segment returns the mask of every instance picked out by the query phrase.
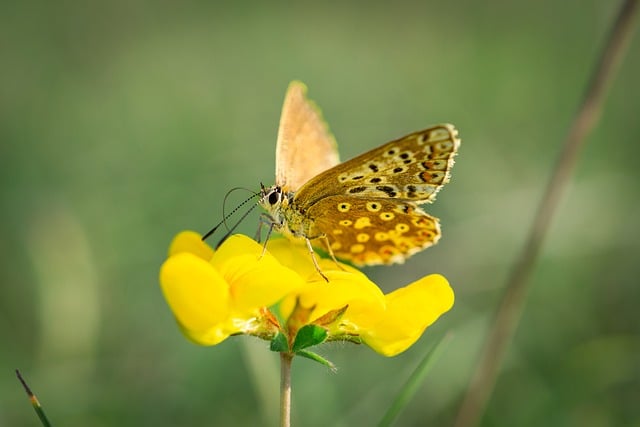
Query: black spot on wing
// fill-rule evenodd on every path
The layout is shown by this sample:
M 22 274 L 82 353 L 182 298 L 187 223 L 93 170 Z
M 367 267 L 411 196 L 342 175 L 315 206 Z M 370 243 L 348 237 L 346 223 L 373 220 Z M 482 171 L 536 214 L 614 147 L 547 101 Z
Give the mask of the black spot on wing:
M 397 194 L 394 188 L 389 186 L 377 186 L 376 189 L 385 193 L 390 197 L 395 197 Z

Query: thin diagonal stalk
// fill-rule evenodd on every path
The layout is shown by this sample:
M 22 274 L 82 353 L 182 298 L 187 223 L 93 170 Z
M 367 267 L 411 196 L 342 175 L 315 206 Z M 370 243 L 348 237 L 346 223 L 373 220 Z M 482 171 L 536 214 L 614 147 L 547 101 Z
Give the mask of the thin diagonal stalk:
M 494 386 L 499 368 L 517 327 L 530 285 L 529 279 L 541 249 L 543 242 L 560 201 L 565 193 L 587 135 L 594 127 L 600 116 L 604 98 L 620 64 L 632 35 L 638 0 L 625 0 L 622 5 L 599 61 L 595 67 L 581 104 L 573 120 L 563 144 L 563 148 L 539 206 L 524 247 L 509 276 L 503 297 L 488 334 L 480 358 L 457 417 L 455 427 L 468 427 L 477 425 L 483 413 Z
M 281 368 L 280 399 L 280 427 L 290 427 L 291 405 L 291 367 L 293 358 L 293 354 L 285 352 L 280 352 Z
M 448 334 L 441 339 L 435 345 L 425 356 L 418 365 L 402 388 L 378 425 L 378 427 L 387 427 L 392 425 L 399 415 L 401 411 L 405 409 L 419 388 L 424 382 L 426 377 L 431 370 L 433 366 L 440 357 L 444 349 L 450 340 L 452 335 Z
M 33 407 L 41 422 L 44 427 L 51 427 L 51 424 L 48 419 L 41 406 L 39 401 L 26 382 L 18 369 L 15 370 L 17 377 L 21 383 L 27 394 Z

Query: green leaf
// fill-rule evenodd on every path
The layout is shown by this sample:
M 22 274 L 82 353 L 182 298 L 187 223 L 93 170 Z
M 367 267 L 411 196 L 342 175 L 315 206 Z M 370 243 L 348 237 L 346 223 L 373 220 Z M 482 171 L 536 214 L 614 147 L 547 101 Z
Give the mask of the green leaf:
M 298 351 L 294 354 L 312 360 L 325 366 L 335 372 L 336 371 L 336 367 L 332 362 L 317 354 L 309 351 L 303 350 Z
M 402 388 L 394 401 L 378 425 L 380 427 L 390 426 L 399 414 L 407 405 L 428 373 L 430 372 L 431 368 L 442 352 L 445 346 L 444 344 L 449 342 L 451 334 L 447 334 L 437 342 L 434 346 L 425 356 L 416 368 Z
M 327 337 L 328 333 L 325 329 L 321 327 L 316 325 L 310 324 L 311 325 L 306 325 L 301 328 L 296 335 L 292 348 L 293 353 L 298 351 L 321 343 L 325 341 Z
M 270 345 L 270 349 L 271 351 L 283 353 L 284 352 L 289 352 L 289 348 L 287 339 L 285 335 L 279 332 L 271 341 Z

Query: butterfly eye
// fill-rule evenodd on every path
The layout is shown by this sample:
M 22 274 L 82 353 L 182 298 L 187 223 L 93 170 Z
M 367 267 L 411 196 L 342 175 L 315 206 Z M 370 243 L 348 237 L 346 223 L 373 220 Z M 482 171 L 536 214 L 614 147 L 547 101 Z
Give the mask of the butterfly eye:
M 281 199 L 281 193 L 279 188 L 274 190 L 269 194 L 268 199 L 270 205 L 274 205 L 278 203 Z

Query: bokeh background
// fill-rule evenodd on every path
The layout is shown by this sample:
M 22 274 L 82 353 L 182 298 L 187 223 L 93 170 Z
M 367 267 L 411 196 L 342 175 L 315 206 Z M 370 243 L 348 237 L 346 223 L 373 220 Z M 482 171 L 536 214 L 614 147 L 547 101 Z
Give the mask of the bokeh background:
M 276 130 L 285 89 L 291 79 L 303 80 L 328 119 L 344 160 L 403 134 L 445 121 L 458 126 L 463 142 L 452 180 L 427 211 L 441 218 L 444 236 L 439 245 L 410 259 L 404 266 L 370 268 L 366 272 L 387 291 L 432 272 L 446 274 L 456 292 L 456 305 L 407 352 L 389 360 L 362 346 L 332 344 L 320 350 L 340 367 L 336 374 L 303 359 L 294 362 L 294 426 L 374 425 L 424 354 L 448 331 L 454 335 L 445 353 L 398 421 L 398 426 L 451 425 L 510 267 L 518 253 L 558 152 L 619 3 L 591 0 L 516 2 L 499 1 L 299 2 L 162 2 L 117 0 L 109 2 L 1 2 L 0 11 L 0 426 L 40 425 L 12 371 L 20 367 L 56 425 L 71 426 L 210 425 L 276 425 L 279 362 L 262 341 L 235 337 L 216 347 L 198 347 L 183 339 L 162 297 L 156 277 L 172 236 L 181 229 L 206 230 L 221 219 L 223 197 L 235 185 L 254 189 L 273 182 Z M 482 425 L 486 426 L 585 426 L 640 425 L 639 227 L 640 47 L 637 36 L 609 95 L 600 124 L 590 138 L 532 278 L 535 284 Z M 255 216 L 240 227 L 251 236 L 257 224 Z

